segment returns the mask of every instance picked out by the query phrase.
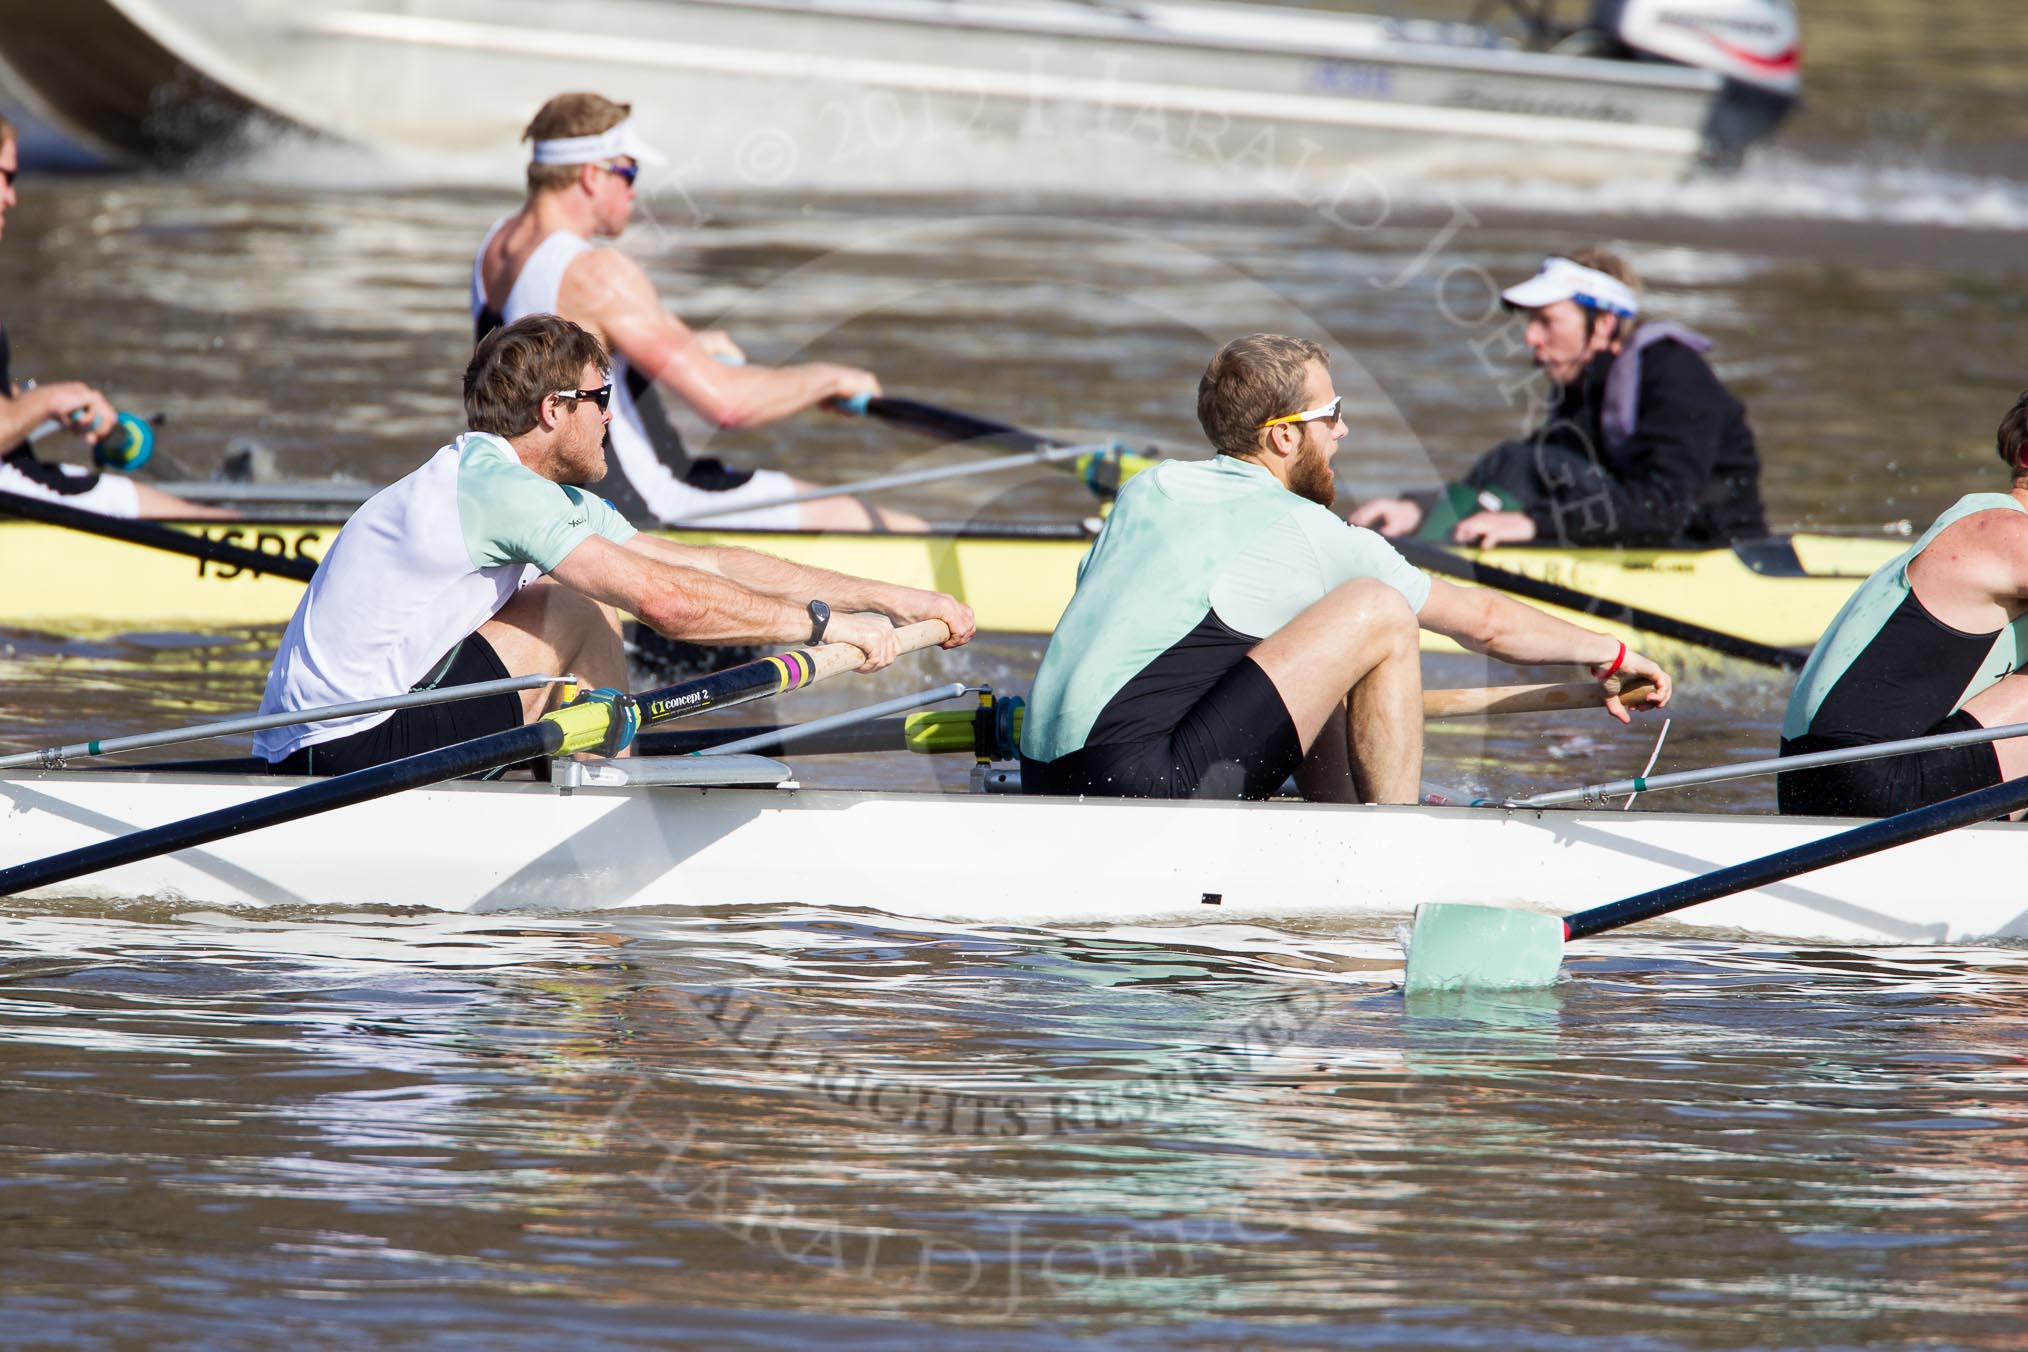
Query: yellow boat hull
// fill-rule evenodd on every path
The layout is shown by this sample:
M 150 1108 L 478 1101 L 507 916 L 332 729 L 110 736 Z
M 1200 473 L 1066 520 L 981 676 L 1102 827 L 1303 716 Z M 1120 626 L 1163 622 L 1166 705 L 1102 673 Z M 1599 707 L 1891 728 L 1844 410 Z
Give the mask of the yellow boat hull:
M 31 522 L 0 520 L 0 574 L 11 580 L 0 596 L 0 627 L 85 636 L 137 631 L 190 630 L 202 632 L 286 623 L 302 593 L 300 582 Z M 1893 539 L 1792 536 L 1800 571 L 1788 576 L 1756 571 L 1732 550 L 1691 551 L 1505 549 L 1475 557 L 1491 565 L 1763 643 L 1797 648 L 1811 645 L 1862 578 L 1907 546 Z M 683 531 L 670 534 L 687 542 L 750 547 L 802 563 L 953 593 L 975 608 L 982 628 L 999 633 L 1050 633 L 1072 592 L 1087 540 L 1009 535 L 889 535 Z M 181 528 L 288 559 L 317 559 L 339 530 L 335 523 L 195 523 Z

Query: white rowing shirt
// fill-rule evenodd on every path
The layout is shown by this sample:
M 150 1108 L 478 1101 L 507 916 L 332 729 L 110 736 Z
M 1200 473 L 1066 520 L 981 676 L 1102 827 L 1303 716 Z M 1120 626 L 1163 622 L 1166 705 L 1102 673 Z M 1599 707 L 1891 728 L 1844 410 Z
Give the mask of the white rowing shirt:
M 73 465 L 47 465 L 30 457 L 0 458 L 0 491 L 122 518 L 133 518 L 139 515 L 138 495 L 134 482 L 116 475 L 95 473 Z
M 526 468 L 508 443 L 490 434 L 467 432 L 409 475 L 371 497 L 344 525 L 315 573 L 285 632 L 269 677 L 260 711 L 274 713 L 385 697 L 409 691 L 450 650 L 503 608 L 523 585 L 552 570 L 594 533 L 624 545 L 636 531 L 605 502 L 579 488 L 556 484 Z M 366 731 L 391 715 L 381 712 L 262 731 L 255 736 L 255 753 L 274 763 L 301 748 Z
M 652 383 L 633 371 L 623 354 L 613 350 L 608 445 L 613 464 L 604 488 L 623 499 L 629 489 L 649 515 L 662 522 L 682 522 L 695 512 L 770 503 L 796 491 L 791 477 L 771 470 L 738 475 L 737 487 L 702 488 L 683 479 L 659 454 L 635 391 L 652 389 Z M 571 262 L 597 246 L 566 230 L 553 231 L 524 261 L 499 311 L 490 310 L 482 265 L 490 242 L 510 217 L 496 223 L 485 237 L 474 260 L 469 298 L 471 314 L 482 332 L 491 318 L 505 325 L 532 314 L 556 313 L 561 286 Z M 789 504 L 714 518 L 713 525 L 759 529 L 795 529 L 800 523 L 799 508 Z M 611 484 L 615 475 L 625 481 L 624 486 Z

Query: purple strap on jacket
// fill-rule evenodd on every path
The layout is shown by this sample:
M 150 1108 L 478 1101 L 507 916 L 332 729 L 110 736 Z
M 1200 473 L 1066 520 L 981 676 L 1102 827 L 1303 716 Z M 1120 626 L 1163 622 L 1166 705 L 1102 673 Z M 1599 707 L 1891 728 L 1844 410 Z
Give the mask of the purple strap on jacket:
M 1709 338 L 1671 321 L 1641 323 L 1626 348 L 1615 357 L 1606 379 L 1601 416 L 1601 431 L 1607 452 L 1616 452 L 1630 439 L 1636 428 L 1642 350 L 1656 342 L 1674 340 L 1701 353 L 1709 351 L 1713 345 Z

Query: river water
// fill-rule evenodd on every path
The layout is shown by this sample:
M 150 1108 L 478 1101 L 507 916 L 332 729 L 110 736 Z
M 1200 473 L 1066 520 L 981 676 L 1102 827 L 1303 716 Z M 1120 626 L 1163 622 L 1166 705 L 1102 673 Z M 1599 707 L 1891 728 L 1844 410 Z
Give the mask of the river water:
M 956 928 L 882 918 L 875 874 L 839 910 L 764 908 L 574 919 L 8 904 L 0 922 L 0 1311 L 14 1346 L 971 1347 L 2020 1347 L 2028 1344 L 2027 954 L 2011 949 L 1833 951 L 1648 933 L 1593 940 L 1541 996 L 1403 1007 L 1392 927 Z M 1485 296 L 1554 249 L 1617 242 L 1646 277 L 1653 311 L 1711 334 L 1719 371 L 1750 406 L 1778 524 L 1870 532 L 1998 483 L 1992 428 L 2028 377 L 2028 151 L 2018 87 L 2028 27 L 2014 3 L 1806 3 L 1811 105 L 1738 178 L 1681 183 L 1391 182 L 1355 227 L 1269 192 L 1118 203 L 1009 192 L 950 199 L 650 189 L 626 243 L 683 315 L 727 326 L 762 361 L 820 357 L 871 365 L 891 390 L 1053 431 L 1107 433 L 1195 454 L 1194 378 L 1217 343 L 1253 328 L 1316 334 L 1332 347 L 1353 430 L 1337 469 L 1348 498 L 1456 471 L 1522 420 L 1526 399 Z M 285 145 L 190 176 L 36 177 L 30 164 L 0 250 L 0 291 L 21 374 L 88 377 L 163 424 L 165 475 L 202 478 L 236 438 L 267 446 L 287 475 L 389 479 L 456 433 L 469 254 L 512 186 L 424 181 L 322 149 Z M 142 730 L 254 704 L 275 633 L 0 636 L 0 749 Z M 1657 735 L 1578 715 L 1433 732 L 1429 778 L 1463 792 L 1524 792 L 1637 773 Z M 1770 753 L 1787 679 L 1678 652 L 1684 680 L 1658 770 Z M 925 462 L 926 448 L 842 418 L 702 439 L 711 452 L 836 480 Z M 990 635 L 969 651 L 812 693 L 805 714 L 952 678 L 1024 688 L 1040 644 Z M 1091 511 L 1081 489 L 1041 473 L 987 489 L 928 488 L 893 500 L 935 518 L 1069 519 Z M 797 767 L 809 782 L 955 783 L 959 769 L 898 758 Z M 1768 787 L 1752 781 L 1650 805 L 1766 808 Z M 1510 678 L 1467 659 L 1431 659 L 1432 685 Z

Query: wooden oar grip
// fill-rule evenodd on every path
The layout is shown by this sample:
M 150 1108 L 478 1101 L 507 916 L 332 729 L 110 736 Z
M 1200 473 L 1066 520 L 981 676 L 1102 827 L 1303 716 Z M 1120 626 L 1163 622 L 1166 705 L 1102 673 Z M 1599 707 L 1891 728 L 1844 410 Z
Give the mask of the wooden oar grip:
M 940 645 L 949 640 L 951 633 L 944 621 L 932 619 L 898 627 L 896 633 L 900 652 L 904 654 Z
M 1424 717 L 1435 718 L 1552 711 L 1601 705 L 1603 692 L 1599 681 L 1572 682 L 1424 691 Z M 1621 698 L 1632 698 L 1653 685 L 1643 677 L 1622 678 Z
M 865 654 L 853 644 L 840 641 L 823 644 L 809 651 L 815 663 L 815 671 L 802 684 L 807 684 L 858 669 L 866 660 Z M 898 627 L 896 633 L 899 653 L 904 654 L 939 645 L 950 638 L 950 630 L 942 620 L 926 620 Z

